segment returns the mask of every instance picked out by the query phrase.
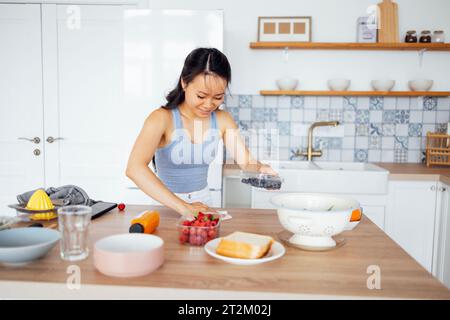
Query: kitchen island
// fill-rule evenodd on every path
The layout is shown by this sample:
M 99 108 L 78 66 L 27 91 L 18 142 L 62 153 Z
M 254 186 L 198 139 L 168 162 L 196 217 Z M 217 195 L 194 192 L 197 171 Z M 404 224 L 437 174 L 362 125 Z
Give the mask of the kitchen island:
M 365 216 L 354 230 L 341 233 L 346 243 L 341 247 L 327 252 L 310 252 L 287 246 L 285 255 L 277 260 L 253 266 L 240 266 L 225 263 L 207 255 L 201 247 L 193 247 L 179 244 L 175 225 L 179 215 L 166 207 L 128 205 L 124 213 L 116 209 L 92 222 L 90 228 L 90 245 L 91 253 L 88 259 L 75 263 L 66 262 L 60 259 L 58 244 L 42 259 L 20 267 L 0 266 L 0 298 L 83 299 L 287 299 L 349 299 L 409 298 L 428 299 L 450 299 L 450 292 Z M 164 240 L 165 262 L 158 270 L 146 276 L 134 278 L 115 278 L 106 276 L 98 272 L 93 265 L 92 248 L 96 240 L 112 234 L 127 233 L 132 217 L 144 210 L 158 210 L 161 215 L 161 223 L 155 234 Z M 221 227 L 221 235 L 226 235 L 234 231 L 241 231 L 271 235 L 277 240 L 277 234 L 283 229 L 278 220 L 275 210 L 230 209 L 231 220 L 224 221 Z M 80 287 L 73 281 L 77 267 L 73 266 L 79 266 Z

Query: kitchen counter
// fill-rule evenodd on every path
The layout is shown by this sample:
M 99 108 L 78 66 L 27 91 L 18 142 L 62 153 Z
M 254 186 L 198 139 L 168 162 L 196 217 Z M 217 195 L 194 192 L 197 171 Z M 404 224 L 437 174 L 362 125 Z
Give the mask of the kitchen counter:
M 409 180 L 440 181 L 449 185 L 450 185 L 450 167 L 443 166 L 435 167 L 428 167 L 424 164 L 420 163 L 375 163 L 376 165 L 389 171 L 389 180 Z M 240 170 L 239 165 L 230 163 L 232 164 L 225 164 L 223 170 L 223 176 L 239 176 Z
M 228 264 L 208 256 L 201 247 L 192 247 L 179 244 L 175 223 L 178 217 L 177 213 L 164 207 L 154 206 L 136 206 L 128 205 L 125 213 L 121 213 L 116 209 L 101 218 L 92 221 L 90 232 L 90 249 L 96 240 L 111 234 L 126 233 L 133 216 L 144 210 L 157 209 L 161 215 L 161 224 L 155 234 L 165 241 L 165 264 L 153 273 L 143 277 L 122 279 L 105 276 L 94 269 L 92 254 L 86 260 L 76 263 L 62 261 L 59 257 L 59 246 L 55 246 L 49 254 L 40 260 L 21 267 L 10 267 L 0 266 L 0 298 L 65 298 L 102 299 L 106 298 L 129 299 L 133 298 L 162 299 L 288 299 L 315 298 L 405 298 L 450 299 L 450 292 L 365 216 L 355 229 L 341 234 L 347 241 L 342 247 L 326 252 L 309 252 L 286 246 L 286 254 L 278 260 L 254 266 L 240 266 Z M 283 229 L 279 223 L 275 210 L 229 209 L 232 219 L 222 223 L 221 234 L 226 235 L 236 230 L 259 233 L 274 236 Z M 72 275 L 66 270 L 72 264 L 81 268 L 81 289 L 70 289 L 66 284 Z M 367 272 L 374 266 L 380 267 L 381 289 L 367 289 L 367 282 L 371 274 Z
M 446 166 L 432 167 L 428 167 L 424 164 L 418 163 L 377 163 L 375 164 L 389 171 L 389 180 L 411 180 L 440 181 L 446 184 L 450 184 L 450 167 Z

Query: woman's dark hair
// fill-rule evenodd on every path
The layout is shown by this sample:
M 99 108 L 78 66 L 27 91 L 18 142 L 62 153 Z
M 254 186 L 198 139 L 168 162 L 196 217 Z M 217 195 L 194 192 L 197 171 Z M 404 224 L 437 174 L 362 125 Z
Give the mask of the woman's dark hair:
M 182 71 L 176 86 L 166 97 L 167 103 L 162 107 L 166 109 L 173 109 L 178 107 L 185 99 L 185 93 L 182 86 L 182 79 L 187 86 L 196 76 L 203 74 L 204 75 L 216 75 L 226 80 L 227 84 L 231 82 L 231 67 L 226 56 L 222 52 L 215 48 L 196 48 L 186 57 Z M 152 160 L 154 169 L 156 169 L 155 155 Z
M 211 74 L 216 75 L 226 80 L 227 84 L 231 81 L 231 68 L 227 58 L 224 54 L 217 49 L 213 48 L 198 48 L 194 50 L 186 57 L 183 68 L 176 87 L 166 96 L 167 102 L 163 108 L 168 109 L 172 109 L 178 107 L 185 99 L 185 93 L 182 86 L 182 79 L 187 86 L 197 75 L 203 74 L 207 75 Z

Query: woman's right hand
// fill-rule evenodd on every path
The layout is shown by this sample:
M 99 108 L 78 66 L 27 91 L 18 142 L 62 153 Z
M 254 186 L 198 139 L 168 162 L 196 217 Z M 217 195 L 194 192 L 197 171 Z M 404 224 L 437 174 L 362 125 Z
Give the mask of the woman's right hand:
M 195 202 L 191 203 L 186 203 L 183 212 L 180 213 L 188 219 L 191 220 L 198 215 L 199 212 L 216 212 L 216 210 L 212 208 L 211 208 L 205 204 L 200 202 Z

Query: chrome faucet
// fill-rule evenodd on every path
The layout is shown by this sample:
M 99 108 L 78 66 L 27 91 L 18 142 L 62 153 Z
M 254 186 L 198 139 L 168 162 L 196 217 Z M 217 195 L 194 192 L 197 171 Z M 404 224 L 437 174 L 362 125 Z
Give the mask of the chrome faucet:
M 312 124 L 309 128 L 308 133 L 308 143 L 307 150 L 305 151 L 298 152 L 297 151 L 296 156 L 306 156 L 308 161 L 312 161 L 312 157 L 318 157 L 322 156 L 322 151 L 320 150 L 313 150 L 313 132 L 314 128 L 321 126 L 335 126 L 335 127 L 339 125 L 339 121 L 324 121 L 322 122 L 316 122 Z

